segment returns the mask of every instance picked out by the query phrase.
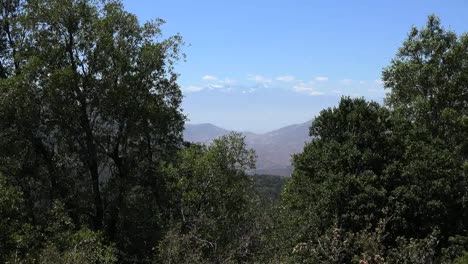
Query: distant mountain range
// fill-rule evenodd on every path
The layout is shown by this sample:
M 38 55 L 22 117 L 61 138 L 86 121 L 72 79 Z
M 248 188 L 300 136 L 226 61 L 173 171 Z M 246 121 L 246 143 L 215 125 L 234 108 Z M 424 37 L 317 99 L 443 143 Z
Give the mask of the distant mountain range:
M 289 176 L 292 170 L 291 161 L 291 155 L 297 153 L 301 152 L 306 142 L 310 141 L 309 130 L 312 120 L 301 124 L 290 125 L 267 133 L 259 134 L 248 132 L 242 132 L 246 137 L 246 142 L 249 147 L 254 149 L 257 155 L 257 174 L 264 174 L 285 176 Z M 207 123 L 205 124 L 186 124 L 184 134 L 184 140 L 197 143 L 209 144 L 215 139 L 219 137 L 230 133 L 232 131 L 215 126 L 212 124 Z

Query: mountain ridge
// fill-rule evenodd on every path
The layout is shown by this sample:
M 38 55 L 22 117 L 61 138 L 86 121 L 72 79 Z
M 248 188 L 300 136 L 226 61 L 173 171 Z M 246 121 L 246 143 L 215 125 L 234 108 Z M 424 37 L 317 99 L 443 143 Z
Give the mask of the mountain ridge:
M 309 135 L 309 130 L 312 120 L 307 121 L 307 122 L 285 126 L 265 133 L 256 133 L 245 131 L 228 130 L 210 123 L 192 124 L 186 124 L 184 132 L 184 140 L 190 142 L 206 144 L 211 144 L 213 140 L 221 136 L 229 134 L 231 132 L 241 132 L 246 138 L 246 142 L 249 147 L 254 149 L 257 155 L 256 174 L 267 174 L 285 176 L 289 176 L 292 170 L 291 157 L 293 154 L 301 152 L 306 142 L 308 142 L 312 139 Z

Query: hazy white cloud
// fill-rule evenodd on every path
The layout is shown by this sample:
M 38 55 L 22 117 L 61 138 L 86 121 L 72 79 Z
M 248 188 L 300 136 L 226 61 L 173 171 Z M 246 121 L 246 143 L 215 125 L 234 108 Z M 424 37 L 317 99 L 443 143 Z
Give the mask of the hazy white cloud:
M 357 79 L 343 79 L 333 80 L 326 76 L 315 76 L 309 81 L 303 81 L 293 75 L 282 75 L 271 78 L 264 75 L 255 75 L 247 75 L 247 79 L 241 80 L 235 80 L 224 77 L 219 77 L 211 75 L 206 75 L 202 77 L 204 82 L 188 86 L 183 89 L 185 93 L 205 91 L 232 92 L 247 94 L 255 93 L 257 89 L 267 88 L 274 85 L 282 89 L 289 89 L 294 92 L 312 96 L 329 95 L 337 96 L 341 95 L 358 96 L 379 96 L 384 94 L 383 81 L 380 79 L 361 80 Z
M 219 89 L 224 88 L 224 85 L 216 84 L 206 84 L 208 85 L 203 85 L 201 86 L 197 85 L 193 85 L 187 86 L 184 90 L 184 91 L 189 92 L 198 92 L 209 89 L 210 90 L 215 89 Z
M 342 84 L 346 85 L 350 85 L 354 82 L 353 81 L 352 79 L 343 79 L 341 82 Z
M 226 78 L 222 80 L 217 81 L 220 83 L 227 84 L 232 84 L 236 83 L 236 81 L 228 78 Z
M 254 81 L 258 83 L 262 83 L 264 84 L 273 82 L 272 81 L 272 79 L 259 75 L 249 75 L 248 78 L 249 80 Z
M 324 76 L 319 76 L 315 77 L 315 80 L 321 82 L 325 82 L 329 80 L 329 78 Z
M 251 88 L 247 90 L 243 90 L 242 93 L 243 94 L 247 94 L 255 92 L 257 90 L 255 88 Z
M 317 91 L 316 90 L 314 86 L 313 88 L 313 85 L 309 83 L 310 84 L 301 83 L 301 84 L 293 86 L 293 90 L 298 93 L 303 93 L 313 96 L 323 95 L 324 93 Z
M 214 76 L 210 75 L 206 75 L 202 77 L 203 80 L 208 81 L 214 81 L 218 80 L 218 78 Z
M 198 86 L 191 85 L 187 87 L 184 89 L 188 92 L 197 92 L 201 91 L 205 89 L 205 87 L 199 86 Z
M 292 82 L 296 80 L 294 76 L 290 75 L 285 75 L 287 76 L 280 76 L 276 78 L 277 81 L 288 82 Z

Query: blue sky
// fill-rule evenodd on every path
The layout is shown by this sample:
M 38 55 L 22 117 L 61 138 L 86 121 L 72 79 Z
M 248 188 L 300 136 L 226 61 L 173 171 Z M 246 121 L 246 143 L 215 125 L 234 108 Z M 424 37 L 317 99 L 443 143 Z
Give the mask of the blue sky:
M 127 10 L 137 15 L 141 22 L 159 17 L 166 21 L 163 30 L 166 37 L 180 32 L 188 46 L 183 49 L 187 56 L 186 62 L 181 62 L 176 66 L 184 96 L 183 111 L 188 115 L 189 123 L 211 123 L 225 128 L 245 131 L 264 132 L 291 124 L 304 122 L 311 119 L 324 108 L 336 105 L 342 95 L 361 96 L 381 103 L 385 94 L 380 81 L 382 68 L 389 64 L 412 26 L 423 27 L 428 15 L 434 13 L 440 17 L 444 26 L 458 33 L 468 32 L 468 1 L 370 1 L 254 0 L 167 0 L 163 1 L 147 0 L 123 0 Z

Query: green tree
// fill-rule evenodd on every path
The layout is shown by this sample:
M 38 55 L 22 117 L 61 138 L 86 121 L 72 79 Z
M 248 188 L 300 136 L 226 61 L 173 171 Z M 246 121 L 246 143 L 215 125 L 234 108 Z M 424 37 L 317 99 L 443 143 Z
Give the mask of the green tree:
M 62 201 L 76 228 L 87 227 L 104 232 L 106 236 L 117 243 L 123 257 L 128 253 L 134 256 L 150 255 L 152 246 L 160 238 L 166 204 L 165 182 L 158 171 L 162 164 L 171 160 L 181 145 L 184 117 L 179 109 L 182 97 L 173 66 L 182 56 L 180 49 L 183 42 L 179 35 L 163 39 L 161 29 L 162 20 L 149 21 L 141 26 L 136 16 L 125 11 L 120 1 L 62 0 L 11 0 L 1 2 L 0 66 L 0 169 L 9 180 L 15 184 L 23 196 L 28 221 L 33 225 L 47 225 L 46 216 L 56 200 Z M 151 205 L 144 214 L 145 218 L 138 222 L 143 211 L 132 209 L 141 205 Z
M 466 139 L 467 123 L 467 39 L 466 33 L 459 37 L 454 33 L 443 29 L 435 16 L 430 16 L 426 27 L 419 29 L 413 28 L 394 60 L 383 72 L 384 85 L 391 90 L 386 100 L 389 109 L 360 99 L 342 98 L 338 107 L 322 111 L 312 125 L 310 134 L 317 138 L 307 145 L 302 153 L 294 157 L 295 171 L 283 194 L 282 202 L 284 213 L 291 217 L 283 217 L 282 222 L 286 238 L 285 255 L 290 254 L 297 245 L 308 253 L 298 259 L 312 260 L 325 241 L 344 248 L 336 255 L 348 262 L 363 252 L 349 241 L 355 235 L 375 228 L 379 222 L 384 222 L 382 239 L 377 242 L 380 256 L 385 256 L 388 260 L 405 259 L 426 259 L 431 262 L 451 261 L 466 248 L 467 212 L 467 197 L 468 183 L 466 175 L 467 143 Z M 333 238 L 333 227 L 343 233 L 340 239 Z M 332 246 L 326 253 L 334 251 Z
M 465 89 L 468 82 L 468 35 L 465 33 L 459 36 L 454 32 L 444 29 L 441 25 L 438 17 L 430 15 L 426 26 L 420 29 L 413 27 L 396 56 L 383 71 L 383 79 L 385 87 L 391 90 L 386 100 L 386 104 L 411 123 L 414 128 L 425 133 L 420 133 L 419 137 L 426 133 L 428 137 L 442 140 L 444 144 L 448 144 L 459 155 L 466 160 L 468 153 L 468 143 L 466 139 L 466 132 L 468 128 L 468 94 Z
M 254 193 L 252 179 L 246 174 L 246 170 L 254 169 L 255 157 L 253 151 L 247 149 L 244 140 L 240 134 L 231 134 L 217 139 L 209 147 L 194 145 L 182 151 L 178 165 L 167 170 L 174 180 L 174 191 L 177 195 L 177 210 L 175 214 L 180 220 L 176 222 L 160 244 L 161 257 L 163 262 L 168 263 L 248 263 L 254 260 L 259 249 L 261 227 L 257 215 L 259 197 Z
M 116 251 L 112 246 L 105 243 L 102 234 L 94 232 L 85 228 L 76 230 L 69 216 L 60 202 L 54 202 L 53 206 L 47 214 L 48 226 L 44 227 L 35 226 L 30 224 L 23 213 L 24 206 L 24 200 L 21 193 L 11 184 L 7 181 L 6 177 L 0 174 L 0 224 L 0 261 L 3 263 L 115 263 L 116 259 Z
M 304 148 L 304 152 L 294 157 L 295 170 L 282 195 L 283 215 L 281 219 L 285 241 L 283 254 L 291 255 L 293 262 L 300 260 L 321 261 L 329 254 L 335 254 L 338 260 L 330 263 L 349 262 L 357 257 L 372 253 L 394 259 L 404 256 L 394 252 L 402 252 L 403 248 L 414 239 L 423 244 L 415 244 L 415 250 L 406 252 L 416 258 L 427 241 L 431 246 L 431 261 L 438 262 L 444 257 L 452 260 L 466 245 L 463 238 L 466 228 L 463 211 L 466 186 L 465 177 L 460 172 L 457 156 L 448 147 L 435 139 L 429 143 L 412 137 L 418 133 L 410 129 L 404 131 L 400 125 L 402 121 L 395 117 L 389 110 L 374 103 L 369 103 L 362 99 L 343 98 L 338 107 L 322 111 L 312 124 L 311 132 L 316 138 Z M 367 235 L 382 222 L 381 231 L 381 239 L 376 240 L 373 247 L 380 250 L 365 251 L 360 245 Z M 334 238 L 333 229 L 340 230 L 340 239 Z M 355 241 L 356 234 L 364 235 L 363 239 Z M 299 248 L 307 254 L 293 254 Z M 325 243 L 330 244 L 328 249 L 320 249 Z
M 338 107 L 323 110 L 311 125 L 310 134 L 316 138 L 306 145 L 303 152 L 294 156 L 294 172 L 291 179 L 287 184 L 282 197 L 283 212 L 286 216 L 286 240 L 291 243 L 284 246 L 285 254 L 289 254 L 297 244 L 313 240 L 335 225 L 348 231 L 356 232 L 377 224 L 381 218 L 386 217 L 387 198 L 388 193 L 384 172 L 391 163 L 400 155 L 399 141 L 394 136 L 392 132 L 393 125 L 389 111 L 375 103 L 370 103 L 362 99 L 342 98 Z
M 466 235 L 468 219 L 468 205 L 466 201 L 468 186 L 467 175 L 463 168 L 468 158 L 468 142 L 466 138 L 468 127 L 468 94 L 466 88 L 468 84 L 468 37 L 466 33 L 459 36 L 454 32 L 444 29 L 435 15 L 430 15 L 426 26 L 420 29 L 412 28 L 407 38 L 390 64 L 383 72 L 383 79 L 385 87 L 391 90 L 386 99 L 386 103 L 394 112 L 394 117 L 399 120 L 398 133 L 405 142 L 406 149 L 400 164 L 395 165 L 390 173 L 392 178 L 400 175 L 402 181 L 392 194 L 396 204 L 405 205 L 411 204 L 414 206 L 397 206 L 399 211 L 414 224 L 401 220 L 401 226 L 407 226 L 407 233 L 414 235 L 426 234 L 434 227 L 440 228 L 442 241 L 447 241 L 449 237 L 457 234 Z
M 8 182 L 6 177 L 0 172 L 0 241 L 0 252 L 3 252 L 0 255 L 0 262 L 5 264 L 7 255 L 11 252 L 11 248 L 15 248 L 14 234 L 15 235 L 17 231 L 21 229 L 22 222 L 24 221 L 23 216 L 22 209 L 22 195 L 12 184 Z

